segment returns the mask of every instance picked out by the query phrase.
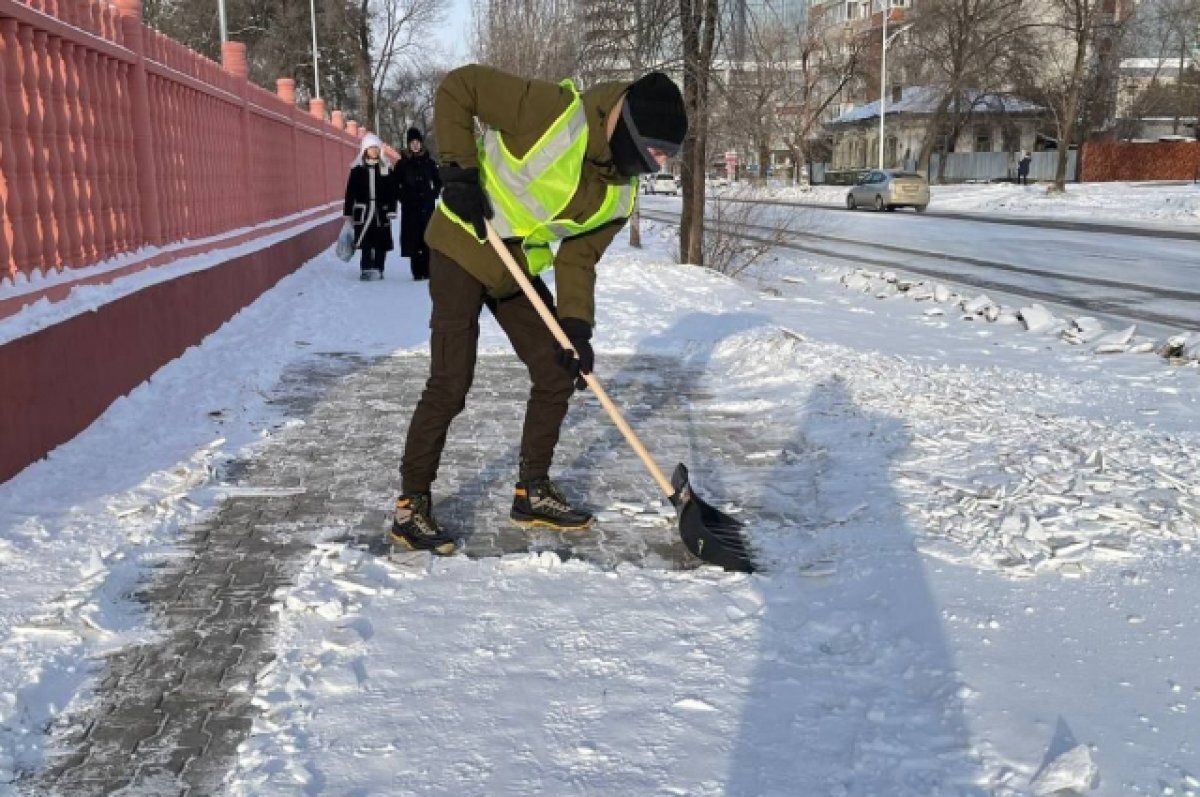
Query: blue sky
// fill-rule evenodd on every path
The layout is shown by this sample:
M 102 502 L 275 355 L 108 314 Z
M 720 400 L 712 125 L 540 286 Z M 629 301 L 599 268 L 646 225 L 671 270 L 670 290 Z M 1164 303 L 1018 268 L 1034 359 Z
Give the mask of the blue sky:
M 444 59 L 452 65 L 461 63 L 468 57 L 471 22 L 470 0 L 447 0 L 445 17 L 436 34 Z

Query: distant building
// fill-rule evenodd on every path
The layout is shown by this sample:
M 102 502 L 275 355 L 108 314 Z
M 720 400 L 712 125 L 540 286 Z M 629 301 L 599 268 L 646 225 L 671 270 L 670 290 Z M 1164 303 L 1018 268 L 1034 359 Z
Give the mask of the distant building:
M 1047 116 L 1045 108 L 1018 98 L 965 92 L 962 101 L 971 108 L 969 121 L 953 141 L 943 141 L 935 150 L 953 152 L 1004 152 L 1013 153 L 1039 149 L 1038 133 Z M 884 164 L 887 168 L 913 168 L 934 117 L 941 96 L 936 90 L 925 87 L 912 87 L 897 92 L 886 105 Z M 848 111 L 825 125 L 832 140 L 832 170 L 868 168 L 878 165 L 880 103 L 876 100 Z
M 888 6 L 887 22 L 890 30 L 896 30 L 907 21 L 915 0 L 813 0 L 808 11 L 809 25 L 822 30 L 824 39 L 828 44 L 828 57 L 836 60 L 848 58 L 851 53 L 857 53 L 857 73 L 826 110 L 824 119 L 829 122 L 858 106 L 879 99 L 884 16 L 883 9 Z M 897 61 L 892 63 L 887 76 L 892 89 L 905 85 L 907 76 L 901 63 Z M 889 61 L 898 45 L 894 41 L 889 48 Z
M 1115 136 L 1122 139 L 1153 140 L 1170 136 L 1200 137 L 1196 127 L 1196 110 L 1200 102 L 1200 66 L 1195 58 L 1123 58 L 1120 63 L 1115 106 Z M 1183 81 L 1182 92 L 1180 85 L 1181 77 Z

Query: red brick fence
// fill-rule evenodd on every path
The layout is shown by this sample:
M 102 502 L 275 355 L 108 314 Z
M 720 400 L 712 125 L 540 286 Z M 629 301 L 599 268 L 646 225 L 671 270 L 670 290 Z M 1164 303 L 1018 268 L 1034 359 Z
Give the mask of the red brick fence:
M 141 0 L 117 0 L 112 4 L 95 0 L 0 0 L 0 280 L 88 265 L 139 248 L 204 237 L 329 203 L 341 189 L 355 140 L 336 112 L 331 124 L 319 99 L 307 113 L 295 107 L 293 82 L 281 80 L 278 96 L 247 82 L 245 45 L 226 44 L 224 68 L 141 24 Z
M 103 282 L 190 255 L 262 238 L 264 244 L 249 254 L 212 256 L 216 265 L 130 292 L 101 306 L 0 345 L 0 483 L 84 429 L 115 400 L 216 329 L 241 308 L 331 243 L 340 223 L 332 203 L 340 197 L 361 130 L 336 110 L 327 121 L 323 102 L 313 99 L 307 111 L 296 107 L 294 82 L 281 79 L 274 94 L 248 82 L 245 44 L 228 43 L 219 65 L 142 24 L 141 0 L 0 0 L 0 322 L 38 299 L 62 300 L 75 286 Z M 123 261 L 98 270 L 85 268 L 122 255 Z
M 1187 141 L 1181 142 L 1130 143 L 1126 142 L 1089 142 L 1084 144 L 1082 150 L 1082 166 L 1080 180 L 1085 181 L 1144 181 L 1167 180 L 1195 180 L 1200 174 L 1200 142 Z

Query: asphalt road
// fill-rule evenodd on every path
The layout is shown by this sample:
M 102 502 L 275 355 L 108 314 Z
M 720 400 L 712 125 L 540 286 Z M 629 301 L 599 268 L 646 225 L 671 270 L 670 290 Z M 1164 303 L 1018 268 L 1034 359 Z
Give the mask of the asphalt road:
M 1038 218 L 1027 216 L 990 216 L 980 213 L 958 212 L 939 210 L 934 206 L 924 214 L 926 218 L 937 218 L 998 225 L 1084 232 L 1101 232 L 1151 238 L 1174 239 L 1200 242 L 1200 231 L 1177 228 L 1064 219 Z M 788 208 L 801 208 L 834 213 L 848 213 L 847 208 L 837 205 L 828 205 L 782 201 L 778 200 L 756 201 L 727 198 L 732 202 L 742 202 Z
M 987 292 L 999 301 L 1036 301 L 1068 313 L 1094 315 L 1114 323 L 1137 323 L 1147 332 L 1167 334 L 1184 330 L 1200 331 L 1200 238 L 1180 237 L 1170 230 L 1136 228 L 1115 233 L 1110 225 L 1020 224 L 901 211 L 887 213 L 838 211 L 809 206 L 757 203 L 739 221 L 739 235 L 771 240 L 784 230 L 783 247 L 847 265 L 886 269 L 945 282 L 963 290 Z M 677 223 L 680 200 L 667 197 L 642 198 L 646 218 Z

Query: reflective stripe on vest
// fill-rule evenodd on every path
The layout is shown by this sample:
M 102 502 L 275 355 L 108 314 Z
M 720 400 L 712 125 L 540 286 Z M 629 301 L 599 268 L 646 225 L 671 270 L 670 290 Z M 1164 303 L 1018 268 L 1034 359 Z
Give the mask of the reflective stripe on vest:
M 481 178 L 495 213 L 491 223 L 501 238 L 521 240 L 531 274 L 536 275 L 553 265 L 552 243 L 591 231 L 632 213 L 636 200 L 635 179 L 623 186 L 609 186 L 600 209 L 583 223 L 558 218 L 576 193 L 582 177 L 588 139 L 587 114 L 579 94 L 569 80 L 560 84 L 572 92 L 572 102 L 522 158 L 516 158 L 508 150 L 499 131 L 490 129 L 478 143 Z M 474 229 L 439 202 L 442 212 L 474 236 Z

